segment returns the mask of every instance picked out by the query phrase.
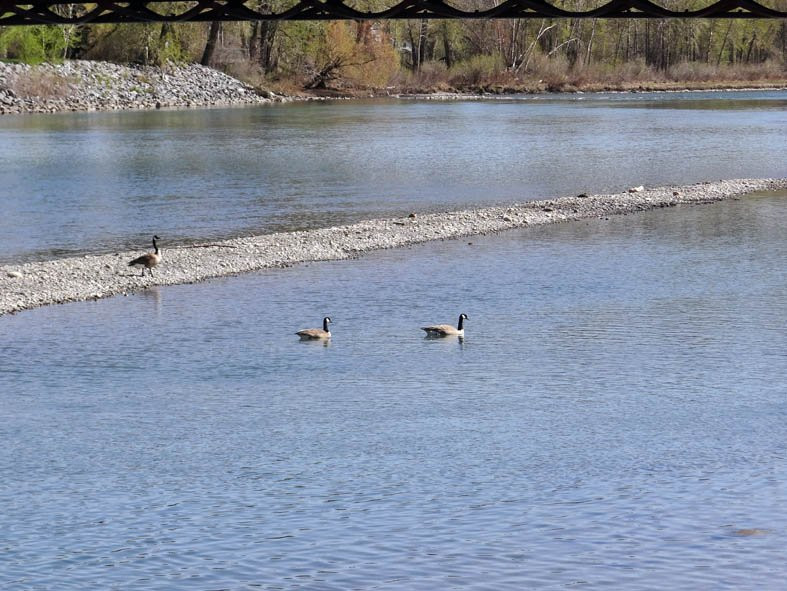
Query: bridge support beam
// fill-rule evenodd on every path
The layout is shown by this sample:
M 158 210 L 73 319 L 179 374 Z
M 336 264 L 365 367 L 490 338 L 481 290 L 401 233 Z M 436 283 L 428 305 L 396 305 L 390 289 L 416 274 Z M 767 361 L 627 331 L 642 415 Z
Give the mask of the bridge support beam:
M 346 5 L 340 0 L 298 0 L 289 8 L 273 13 L 262 13 L 246 4 L 259 5 L 251 0 L 198 0 L 191 2 L 172 3 L 161 0 L 131 0 L 127 1 L 101 0 L 92 3 L 76 2 L 67 3 L 61 0 L 34 0 L 31 4 L 20 0 L 0 0 L 0 26 L 15 25 L 54 24 L 67 25 L 91 23 L 247 21 L 258 20 L 376 20 L 399 19 L 486 19 L 559 18 L 633 18 L 638 19 L 659 18 L 770 19 L 787 19 L 787 12 L 773 9 L 760 4 L 754 0 L 720 0 L 703 8 L 684 11 L 673 11 L 647 0 L 612 0 L 603 6 L 587 11 L 570 11 L 551 4 L 544 0 L 507 0 L 489 9 L 469 11 L 458 9 L 441 0 L 404 0 L 380 12 L 365 12 Z M 170 12 L 173 6 L 183 7 L 177 12 Z

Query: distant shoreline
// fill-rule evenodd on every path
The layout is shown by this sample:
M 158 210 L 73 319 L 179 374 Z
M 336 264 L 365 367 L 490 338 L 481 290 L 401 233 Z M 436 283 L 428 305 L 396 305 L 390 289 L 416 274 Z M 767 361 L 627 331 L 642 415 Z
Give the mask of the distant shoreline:
M 628 83 L 615 85 L 593 84 L 580 88 L 566 87 L 555 90 L 540 86 L 524 87 L 488 87 L 466 90 L 435 88 L 390 88 L 382 90 L 332 89 L 287 95 L 257 88 L 216 70 L 199 65 L 129 66 L 105 62 L 74 60 L 58 64 L 44 64 L 33 66 L 0 62 L 0 114 L 48 113 L 202 108 L 268 104 L 301 101 L 345 100 L 382 98 L 424 100 L 471 100 L 502 99 L 515 95 L 545 96 L 586 94 L 658 92 L 723 92 L 769 90 L 787 90 L 787 80 L 745 82 L 717 84 L 705 83 Z
M 449 91 L 437 89 L 412 89 L 408 90 L 400 89 L 387 92 L 374 94 L 375 97 L 386 97 L 424 99 L 464 100 L 505 98 L 518 95 L 539 96 L 558 96 L 614 94 L 665 93 L 735 92 L 772 91 L 787 91 L 787 79 L 776 81 L 758 81 L 735 84 L 730 82 L 714 84 L 706 83 L 651 83 L 616 85 L 593 84 L 578 88 L 570 87 L 559 90 L 551 90 L 544 88 L 499 88 Z M 344 94 L 339 91 L 327 91 L 326 95 L 341 98 L 364 98 L 363 91 L 348 91 Z
M 409 216 L 404 218 L 370 220 L 349 225 L 305 231 L 274 233 L 205 244 L 168 249 L 165 236 L 159 243 L 163 248 L 163 262 L 155 269 L 153 277 L 141 277 L 139 271 L 127 266 L 127 262 L 143 253 L 138 251 L 86 256 L 0 267 L 0 316 L 51 304 L 95 299 L 130 293 L 156 286 L 183 284 L 266 269 L 286 267 L 305 262 L 354 258 L 365 252 L 546 224 L 626 214 L 672 206 L 711 203 L 756 192 L 787 189 L 787 178 L 775 179 L 740 179 L 644 189 L 639 187 L 621 193 L 602 195 L 582 195 L 485 208 Z
M 591 90 L 528 92 L 482 93 L 441 92 L 423 93 L 400 93 L 380 96 L 401 99 L 446 101 L 457 100 L 503 100 L 518 96 L 545 97 L 562 96 L 616 94 L 670 94 L 750 92 L 761 91 L 787 91 L 787 85 L 772 86 L 729 88 L 724 87 L 714 88 L 684 88 L 680 89 L 666 88 L 661 89 L 601 90 Z M 346 97 L 351 99 L 363 97 Z

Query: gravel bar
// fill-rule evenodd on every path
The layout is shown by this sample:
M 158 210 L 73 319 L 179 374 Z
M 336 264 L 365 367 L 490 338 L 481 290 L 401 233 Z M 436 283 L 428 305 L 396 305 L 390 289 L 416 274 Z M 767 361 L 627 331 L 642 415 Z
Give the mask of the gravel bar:
M 51 304 L 89 300 L 130 293 L 154 286 L 184 284 L 270 268 L 281 268 L 304 262 L 353 258 L 366 251 L 399 247 L 435 240 L 490 233 L 530 226 L 624 214 L 685 204 L 706 204 L 762 191 L 787 189 L 787 178 L 779 179 L 742 179 L 653 188 L 634 187 L 618 194 L 572 196 L 497 207 L 418 215 L 394 219 L 376 219 L 338 227 L 252 236 L 201 245 L 166 249 L 166 236 L 161 241 L 163 261 L 154 271 L 154 276 L 140 276 L 140 271 L 127 266 L 128 261 L 142 254 L 144 250 L 78 257 L 0 267 L 0 316 Z

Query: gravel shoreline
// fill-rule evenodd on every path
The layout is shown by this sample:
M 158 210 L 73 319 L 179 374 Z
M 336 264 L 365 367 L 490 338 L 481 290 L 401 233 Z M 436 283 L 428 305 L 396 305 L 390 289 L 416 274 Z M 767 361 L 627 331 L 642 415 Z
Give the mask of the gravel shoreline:
M 269 104 L 275 102 L 289 102 L 290 98 L 258 90 L 226 74 L 201 65 L 129 66 L 97 61 L 74 60 L 58 64 L 42 64 L 35 66 L 0 62 L 0 114 L 45 113 L 124 110 Z
M 0 61 L 0 115 L 10 114 L 80 112 L 254 105 L 300 101 L 320 101 L 356 98 L 395 98 L 407 100 L 454 101 L 509 99 L 512 93 L 538 96 L 605 93 L 727 91 L 786 89 L 781 85 L 746 88 L 725 87 L 704 89 L 679 88 L 658 90 L 568 90 L 555 93 L 546 90 L 514 92 L 390 92 L 386 90 L 383 94 L 355 91 L 337 91 L 287 96 L 255 88 L 222 72 L 196 64 L 169 64 L 162 66 L 124 65 L 100 61 L 70 60 L 59 64 L 45 63 L 33 66 Z
M 769 86 L 698 88 L 677 88 L 617 89 L 564 90 L 554 91 L 488 92 L 448 92 L 444 91 L 426 92 L 400 92 L 388 95 L 389 97 L 404 100 L 437 101 L 483 101 L 508 100 L 517 95 L 527 95 L 529 97 L 574 96 L 614 95 L 619 94 L 627 95 L 636 94 L 685 94 L 708 93 L 727 93 L 765 91 L 787 91 L 787 86 L 780 83 Z
M 154 271 L 154 277 L 141 277 L 139 271 L 127 266 L 128 261 L 141 254 L 144 250 L 78 257 L 17 265 L 6 265 L 0 268 L 0 316 L 51 304 L 95 299 L 133 292 L 155 286 L 183 284 L 270 268 L 280 268 L 311 261 L 348 259 L 368 251 L 398 247 L 435 240 L 490 233 L 529 226 L 625 214 L 683 204 L 704 204 L 737 197 L 754 192 L 787 189 L 787 178 L 777 179 L 741 179 L 645 189 L 639 187 L 617 194 L 564 197 L 498 207 L 419 215 L 402 218 L 370 220 L 349 225 L 307 231 L 287 232 L 240 238 L 200 245 L 167 249 L 165 236 L 160 242 L 164 261 Z

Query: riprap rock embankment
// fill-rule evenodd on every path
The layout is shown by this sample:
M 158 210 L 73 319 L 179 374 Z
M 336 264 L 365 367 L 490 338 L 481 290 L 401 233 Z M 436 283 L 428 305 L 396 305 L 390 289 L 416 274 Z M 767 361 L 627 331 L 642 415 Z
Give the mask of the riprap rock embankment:
M 0 62 L 0 114 L 31 113 L 50 113 L 68 111 L 95 111 L 231 105 L 260 104 L 287 99 L 269 92 L 260 93 L 250 86 L 228 75 L 201 65 L 127 66 L 104 62 L 74 60 L 59 64 L 43 64 L 36 66 Z
M 429 214 L 393 219 L 370 220 L 350 225 L 307 231 L 278 233 L 233 239 L 207 245 L 164 249 L 162 264 L 155 269 L 153 277 L 141 277 L 137 271 L 128 267 L 127 262 L 142 253 L 140 251 L 86 256 L 18 265 L 5 265 L 0 272 L 0 315 L 50 304 L 100 298 L 131 292 L 153 286 L 191 283 L 212 278 L 312 261 L 346 259 L 371 250 L 392 248 L 434 240 L 488 233 L 529 226 L 631 213 L 652 209 L 687 204 L 709 203 L 760 191 L 787 189 L 787 179 L 745 179 L 656 188 L 615 194 L 566 197 L 498 207 Z

